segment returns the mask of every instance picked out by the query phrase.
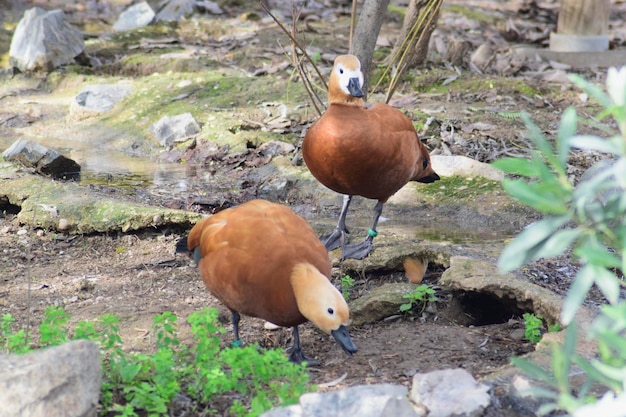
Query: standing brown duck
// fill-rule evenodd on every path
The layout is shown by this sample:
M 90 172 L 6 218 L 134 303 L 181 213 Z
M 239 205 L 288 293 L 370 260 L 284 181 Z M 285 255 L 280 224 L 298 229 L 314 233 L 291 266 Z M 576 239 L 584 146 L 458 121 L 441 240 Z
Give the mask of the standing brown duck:
M 337 226 L 331 234 L 322 237 L 322 241 L 328 251 L 342 246 L 342 258 L 364 259 L 371 252 L 373 239 L 377 234 L 376 228 L 384 203 L 395 193 L 410 181 L 430 183 L 440 179 L 431 166 L 429 153 L 419 138 L 411 121 L 398 109 L 383 103 L 365 105 L 362 92 L 363 78 L 358 58 L 352 55 L 343 55 L 336 58 L 330 77 L 328 93 L 329 108 L 309 129 L 302 143 L 303 158 L 314 177 L 327 187 L 344 195 L 343 205 Z M 347 244 L 346 214 L 353 195 L 379 200 L 374 209 L 374 217 L 366 239 L 358 244 Z
M 263 200 L 253 200 L 234 208 L 230 208 L 202 220 L 193 227 L 187 239 L 188 250 L 193 253 L 203 281 L 210 292 L 231 310 L 236 344 L 240 344 L 239 333 L 240 314 L 261 318 L 283 327 L 293 327 L 294 344 L 289 358 L 295 362 L 306 361 L 310 364 L 318 362 L 305 356 L 301 350 L 298 326 L 308 320 L 326 333 L 332 335 L 348 354 L 356 352 L 357 348 L 351 340 L 348 329 L 349 319 L 348 305 L 340 293 L 329 280 L 331 268 L 327 252 L 310 226 L 287 207 Z

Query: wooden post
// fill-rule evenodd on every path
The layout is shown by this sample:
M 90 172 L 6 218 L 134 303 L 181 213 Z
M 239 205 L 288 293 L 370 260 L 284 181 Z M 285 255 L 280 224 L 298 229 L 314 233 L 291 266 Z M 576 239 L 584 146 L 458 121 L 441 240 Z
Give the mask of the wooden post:
M 552 33 L 550 39 L 550 49 L 557 51 L 568 52 L 593 51 L 600 51 L 608 49 L 608 25 L 610 10 L 611 0 L 561 0 L 559 11 L 557 26 L 557 33 Z

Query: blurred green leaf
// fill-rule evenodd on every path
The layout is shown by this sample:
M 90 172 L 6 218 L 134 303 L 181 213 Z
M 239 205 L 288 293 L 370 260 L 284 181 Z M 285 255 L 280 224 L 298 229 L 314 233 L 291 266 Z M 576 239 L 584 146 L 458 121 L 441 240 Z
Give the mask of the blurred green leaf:
M 574 317 L 576 312 L 582 303 L 589 290 L 593 284 L 594 280 L 594 274 L 592 269 L 588 265 L 584 265 L 577 273 L 565 299 L 561 314 L 561 322 L 568 326 Z
M 595 282 L 598 287 L 602 293 L 607 299 L 609 303 L 614 304 L 618 301 L 620 294 L 620 285 L 615 274 L 603 267 L 594 264 L 590 264 L 593 269 L 595 273 Z
M 556 170 L 559 174 L 564 175 L 565 173 L 565 167 L 556 156 L 552 145 L 541 131 L 534 123 L 527 113 L 523 113 L 522 118 L 528 130 L 528 134 L 529 138 L 541 153 L 541 154 L 551 166 L 552 169 Z
M 544 242 L 550 238 L 554 233 L 558 229 L 568 221 L 568 216 L 559 216 L 557 217 L 548 217 L 530 225 L 516 237 L 514 241 L 507 245 L 503 251 L 499 259 L 498 266 L 501 271 L 506 272 L 516 269 L 530 261 L 541 257 L 540 251 Z
M 523 203 L 541 212 L 552 214 L 564 214 L 568 211 L 564 202 L 557 198 L 553 192 L 553 187 L 547 187 L 543 184 L 536 182 L 528 183 L 520 179 L 511 179 L 505 178 L 502 183 L 503 188 L 513 197 Z
M 527 359 L 520 357 L 511 357 L 510 359 L 513 364 L 520 369 L 531 378 L 547 383 L 554 385 L 554 379 L 551 373 L 550 373 L 538 365 L 532 362 Z
M 578 135 L 573 137 L 569 140 L 571 147 L 573 147 L 581 149 L 592 150 L 604 153 L 609 153 L 615 155 L 624 155 L 626 144 L 623 137 L 617 136 L 608 138 L 604 138 L 592 135 Z
M 620 260 L 613 254 L 608 251 L 606 247 L 598 240 L 597 236 L 589 236 L 589 235 L 584 238 L 579 246 L 574 250 L 574 254 L 586 263 L 609 268 L 619 268 L 621 264 Z
M 507 173 L 519 175 L 532 178 L 539 176 L 539 171 L 535 163 L 529 160 L 522 158 L 514 158 L 505 158 L 499 159 L 493 162 L 492 165 L 497 168 Z
M 577 124 L 577 119 L 576 110 L 572 107 L 568 107 L 563 113 L 557 136 L 557 148 L 559 161 L 562 166 L 566 166 L 570 150 L 570 138 L 576 134 Z

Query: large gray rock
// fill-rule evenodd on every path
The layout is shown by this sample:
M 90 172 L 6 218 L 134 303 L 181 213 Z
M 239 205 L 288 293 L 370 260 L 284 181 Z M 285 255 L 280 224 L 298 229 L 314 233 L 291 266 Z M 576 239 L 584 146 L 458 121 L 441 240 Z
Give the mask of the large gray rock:
M 123 31 L 127 31 L 141 27 L 143 27 L 151 23 L 155 16 L 155 13 L 148 3 L 144 1 L 136 4 L 128 8 L 122 12 L 113 27 L 114 30 L 119 32 Z
M 161 9 L 157 14 L 156 19 L 158 21 L 175 21 L 179 20 L 184 17 L 191 15 L 194 11 L 195 0 L 168 0 L 166 4 Z
M 0 355 L 0 417 L 48 417 L 53 416 L 76 417 L 96 417 L 101 383 L 101 367 L 99 347 L 91 341 L 79 340 L 23 355 Z
M 431 163 L 433 168 L 440 176 L 483 177 L 495 181 L 501 181 L 504 177 L 504 173 L 488 164 L 480 162 L 468 157 L 460 155 L 431 155 Z
M 406 388 L 400 385 L 384 384 L 375 384 L 350 387 L 339 391 L 320 393 L 308 393 L 301 396 L 298 405 L 272 410 L 263 414 L 262 417 L 339 417 L 348 416 L 371 417 L 415 417 L 420 416 L 410 404 L 407 397 L 408 392 Z
M 128 84 L 97 84 L 93 85 L 86 85 L 71 103 L 69 116 L 70 120 L 81 120 L 89 117 L 96 116 L 113 108 L 119 102 L 129 95 L 132 90 L 132 85 Z
M 413 383 L 411 391 L 411 399 L 414 403 L 426 406 L 429 411 L 428 417 L 478 417 L 490 403 L 490 397 L 488 393 L 489 387 L 483 384 L 478 384 L 468 372 L 462 369 L 448 369 L 422 374 L 416 374 L 413 378 Z
M 84 42 L 82 33 L 68 22 L 62 10 L 46 11 L 36 7 L 26 11 L 23 18 L 19 22 L 12 39 L 10 50 L 10 64 L 22 71 L 44 70 L 49 71 L 59 66 L 74 63 L 74 58 L 84 50 Z
M 38 172 L 43 175 L 64 179 L 71 179 L 76 178 L 80 175 L 81 167 L 78 163 L 71 159 L 64 156 L 57 151 L 32 141 L 22 138 L 20 138 L 4 151 L 2 155 L 5 160 L 18 162 L 27 167 L 33 168 Z

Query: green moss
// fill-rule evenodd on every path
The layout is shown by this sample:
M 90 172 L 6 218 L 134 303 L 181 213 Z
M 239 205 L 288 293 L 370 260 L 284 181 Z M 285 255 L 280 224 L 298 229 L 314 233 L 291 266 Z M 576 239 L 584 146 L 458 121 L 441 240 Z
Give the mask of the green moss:
M 406 14 L 407 7 L 399 6 L 393 4 L 389 4 L 387 8 L 387 12 L 391 14 L 395 14 L 404 19 L 404 18 Z
M 478 12 L 479 8 L 473 7 L 466 7 L 461 5 L 455 4 L 446 4 L 443 6 L 447 12 L 456 13 L 460 14 L 468 18 L 468 19 L 475 20 L 481 23 L 490 24 L 495 23 L 496 19 L 495 15 L 486 13 Z
M 429 197 L 436 201 L 443 201 L 469 199 L 478 195 L 501 190 L 500 182 L 490 180 L 482 177 L 470 178 L 454 176 L 450 177 L 443 177 L 438 181 L 423 186 L 419 188 L 420 195 Z

